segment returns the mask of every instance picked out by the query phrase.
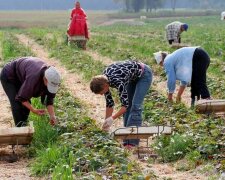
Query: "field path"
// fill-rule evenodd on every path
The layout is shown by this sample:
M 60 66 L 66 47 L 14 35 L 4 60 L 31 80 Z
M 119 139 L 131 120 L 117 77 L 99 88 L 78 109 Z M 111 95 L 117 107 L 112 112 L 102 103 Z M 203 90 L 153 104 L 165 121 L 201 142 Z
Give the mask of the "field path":
M 77 74 L 73 73 L 68 73 L 61 63 L 57 60 L 53 58 L 48 58 L 48 53 L 43 47 L 39 45 L 32 39 L 25 35 L 21 34 L 16 35 L 20 42 L 29 47 L 33 50 L 37 57 L 42 58 L 49 64 L 55 66 L 59 70 L 62 75 L 64 82 L 66 86 L 73 96 L 79 99 L 83 102 L 89 106 L 87 107 L 92 109 L 92 112 L 90 112 L 89 116 L 96 119 L 98 124 L 102 123 L 104 115 L 105 107 L 105 101 L 103 96 L 92 95 L 94 94 L 89 90 L 89 85 L 83 81 L 81 77 Z M 185 180 L 189 179 L 196 180 L 204 180 L 204 177 L 195 173 L 185 172 L 180 172 L 176 171 L 173 167 L 168 164 L 151 164 L 151 168 L 147 163 L 142 162 L 137 159 L 135 159 L 142 168 L 143 170 L 152 171 L 161 179 L 168 178 L 170 177 L 175 180 Z M 95 60 L 104 62 L 106 65 L 113 62 L 110 58 L 104 57 L 93 51 L 88 50 L 85 52 Z M 118 125 L 116 123 L 115 127 Z

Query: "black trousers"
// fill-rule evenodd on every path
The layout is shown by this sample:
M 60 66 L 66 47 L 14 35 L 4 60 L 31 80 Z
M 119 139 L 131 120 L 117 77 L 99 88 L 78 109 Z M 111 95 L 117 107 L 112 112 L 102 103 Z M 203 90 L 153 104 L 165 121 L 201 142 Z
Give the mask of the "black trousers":
M 175 40 L 173 38 L 172 40 L 168 40 L 169 44 L 171 45 Z M 181 43 L 181 38 L 179 38 L 178 41 L 178 43 Z
M 206 73 L 210 63 L 210 58 L 208 54 L 203 49 L 199 48 L 197 48 L 194 53 L 193 58 L 192 71 L 191 90 L 191 97 L 193 101 L 196 97 L 197 96 L 198 101 L 200 98 L 205 99 L 210 97 L 210 95 L 206 82 Z
M 18 127 L 25 126 L 27 122 L 28 117 L 30 112 L 31 111 L 24 106 L 23 106 L 21 102 L 15 100 L 15 98 L 20 88 L 21 87 L 7 80 L 7 78 L 3 75 L 3 71 L 2 70 L 0 77 L 2 86 L 6 94 L 7 95 L 10 102 L 10 103 L 15 124 Z

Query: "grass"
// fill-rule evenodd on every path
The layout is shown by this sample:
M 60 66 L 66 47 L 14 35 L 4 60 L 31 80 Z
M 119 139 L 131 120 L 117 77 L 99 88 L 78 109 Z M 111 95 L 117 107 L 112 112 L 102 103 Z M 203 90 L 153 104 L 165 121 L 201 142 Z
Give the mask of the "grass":
M 10 33 L 4 32 L 3 31 L 1 40 L 2 48 L 2 57 L 5 62 L 9 61 L 17 57 L 27 56 L 31 56 L 34 54 L 29 49 L 23 46 L 18 43 L 16 38 L 11 35 Z

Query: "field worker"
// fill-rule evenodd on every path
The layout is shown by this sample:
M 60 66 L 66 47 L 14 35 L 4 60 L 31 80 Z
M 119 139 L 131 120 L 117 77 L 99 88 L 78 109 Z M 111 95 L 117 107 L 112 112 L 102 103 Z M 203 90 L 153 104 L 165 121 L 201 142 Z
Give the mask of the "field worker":
M 152 73 L 151 69 L 147 65 L 137 61 L 127 60 L 128 61 L 118 62 L 110 65 L 104 70 L 103 75 L 98 75 L 92 78 L 90 85 L 90 90 L 96 94 L 104 95 L 106 100 L 106 110 L 105 121 L 103 125 L 103 130 L 108 131 L 112 125 L 115 119 L 123 115 L 124 125 L 125 127 L 132 126 L 142 126 L 142 106 L 144 98 L 148 91 L 150 87 L 152 80 Z M 116 88 L 118 92 L 121 104 L 121 106 L 119 110 L 113 114 L 114 102 L 110 91 L 110 87 L 112 88 Z M 124 143 L 125 146 L 130 146 L 138 145 L 139 141 L 140 140 L 134 139 L 130 140 L 126 140 Z
M 170 45 L 171 44 L 174 42 L 175 43 L 181 43 L 181 34 L 183 31 L 187 31 L 188 27 L 188 25 L 184 23 L 178 22 L 180 21 L 177 21 L 173 22 L 169 24 L 165 27 L 166 31 L 166 37 Z
M 69 44 L 71 44 L 71 42 L 75 42 L 79 48 L 86 49 L 86 43 L 89 38 L 88 28 L 87 23 L 87 16 L 84 10 L 80 7 L 80 3 L 78 2 L 75 3 L 75 8 L 72 10 L 71 15 L 71 21 L 68 28 L 67 32 Z
M 73 17 L 77 15 L 82 16 L 86 18 L 87 16 L 84 10 L 81 8 L 80 4 L 81 3 L 77 1 L 75 4 L 75 8 L 72 9 L 71 14 L 71 18 L 69 19 L 73 19 Z
M 192 107 L 194 104 L 196 96 L 198 101 L 201 97 L 201 99 L 210 99 L 210 94 L 206 84 L 206 72 L 210 63 L 210 58 L 208 54 L 204 50 L 199 47 L 184 47 L 177 50 L 172 53 L 173 54 L 168 54 L 164 52 L 160 52 L 154 53 L 155 58 L 158 64 L 164 67 L 167 77 L 168 100 L 172 102 L 173 100 L 173 94 L 175 90 L 176 84 L 176 80 L 180 80 L 180 85 L 176 99 L 177 103 L 181 101 L 181 97 L 183 93 L 186 86 L 191 82 L 191 91 Z
M 30 111 L 38 115 L 42 115 L 46 114 L 46 109 L 37 109 L 31 105 L 31 101 L 30 101 L 32 97 L 41 97 L 41 102 L 46 105 L 47 109 L 50 118 L 50 122 L 53 126 L 56 122 L 56 119 L 54 110 L 53 103 L 54 98 L 59 86 L 61 79 L 60 75 L 55 68 L 51 66 L 47 66 L 42 60 L 36 57 L 23 57 L 14 60 L 6 64 L 3 68 L 0 75 L 3 88 L 9 99 L 11 105 L 12 113 L 16 127 L 20 127 L 26 125 L 27 121 Z

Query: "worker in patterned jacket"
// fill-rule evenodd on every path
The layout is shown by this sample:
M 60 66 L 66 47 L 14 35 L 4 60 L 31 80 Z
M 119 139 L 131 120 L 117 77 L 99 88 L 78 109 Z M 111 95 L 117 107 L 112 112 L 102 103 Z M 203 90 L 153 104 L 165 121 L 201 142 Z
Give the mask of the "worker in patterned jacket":
M 181 43 L 181 34 L 183 31 L 187 31 L 188 27 L 188 25 L 184 23 L 178 22 L 180 21 L 177 21 L 173 22 L 169 24 L 165 27 L 166 31 L 166 37 L 170 45 L 171 44 L 174 42 L 175 43 Z
M 123 115 L 124 125 L 125 127 L 132 126 L 142 126 L 142 106 L 144 98 L 148 91 L 151 85 L 152 79 L 152 72 L 149 66 L 140 62 L 136 61 L 126 60 L 128 61 L 118 62 L 110 65 L 104 70 L 103 75 L 98 75 L 92 78 L 90 85 L 90 90 L 96 94 L 105 95 L 106 103 L 106 112 L 105 121 L 102 128 L 106 131 L 109 131 L 112 125 L 114 120 Z M 110 91 L 110 87 L 112 88 L 116 88 L 119 94 L 121 105 L 120 109 L 117 112 L 113 113 L 114 108 L 114 102 Z M 138 145 L 139 141 L 140 140 L 134 139 L 130 140 L 125 140 L 124 145 L 130 146 Z

